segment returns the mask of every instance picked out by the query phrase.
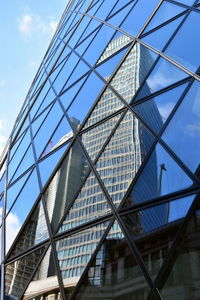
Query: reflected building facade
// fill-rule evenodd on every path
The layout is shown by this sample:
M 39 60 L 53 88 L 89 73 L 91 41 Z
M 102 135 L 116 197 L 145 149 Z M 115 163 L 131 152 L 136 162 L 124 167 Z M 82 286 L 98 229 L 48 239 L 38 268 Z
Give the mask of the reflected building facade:
M 200 261 L 198 236 L 199 222 L 198 192 L 200 185 L 196 169 L 200 166 L 195 154 L 188 159 L 183 146 L 186 136 L 195 149 L 194 132 L 199 125 L 197 99 L 199 95 L 198 69 L 193 75 L 177 54 L 176 60 L 168 49 L 176 40 L 176 34 L 161 34 L 166 27 L 181 31 L 187 23 L 177 23 L 189 14 L 188 23 L 198 13 L 199 3 L 193 1 L 193 9 L 184 1 L 173 2 L 153 0 L 145 4 L 143 0 L 126 2 L 122 1 L 69 1 L 56 32 L 33 83 L 13 129 L 7 148 L 2 156 L 0 186 L 5 186 L 0 195 L 3 205 L 3 216 L 0 226 L 2 231 L 1 280 L 1 299 L 47 300 L 90 299 L 118 300 L 143 299 L 199 299 Z M 13 235 L 10 229 L 9 219 L 18 224 Z M 12 246 L 7 250 L 4 245 L 12 240 Z M 180 268 L 190 270 L 190 278 Z M 159 35 L 155 46 L 154 36 Z M 39 192 L 34 195 L 37 185 Z M 184 73 L 180 63 L 186 68 Z M 182 117 L 187 112 L 188 118 Z

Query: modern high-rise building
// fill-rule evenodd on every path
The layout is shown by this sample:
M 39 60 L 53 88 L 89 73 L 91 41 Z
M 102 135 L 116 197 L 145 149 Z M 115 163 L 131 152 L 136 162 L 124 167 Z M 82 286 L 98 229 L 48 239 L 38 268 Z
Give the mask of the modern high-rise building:
M 68 2 L 56 32 L 34 79 L 1 158 L 0 185 L 0 204 L 1 214 L 0 225 L 1 247 L 1 299 L 47 300 L 72 299 L 98 300 L 179 299 L 200 299 L 200 244 L 199 240 L 200 222 L 199 199 L 200 184 L 199 173 L 200 125 L 200 76 L 199 61 L 200 39 L 195 30 L 200 24 L 200 2 L 192 0 L 133 0 L 129 1 L 115 0 L 76 0 Z

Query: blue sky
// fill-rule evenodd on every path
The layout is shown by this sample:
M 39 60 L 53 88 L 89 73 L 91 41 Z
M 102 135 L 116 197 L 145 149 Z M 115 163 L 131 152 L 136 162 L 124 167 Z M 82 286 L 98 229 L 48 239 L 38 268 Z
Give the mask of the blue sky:
M 33 79 L 50 42 L 57 24 L 67 4 L 67 0 L 41 0 L 9 0 L 7 1 L 1 1 L 0 10 L 0 39 L 1 43 L 0 52 L 0 101 L 1 105 L 0 114 L 0 153 L 12 129 L 15 120 L 24 100 Z

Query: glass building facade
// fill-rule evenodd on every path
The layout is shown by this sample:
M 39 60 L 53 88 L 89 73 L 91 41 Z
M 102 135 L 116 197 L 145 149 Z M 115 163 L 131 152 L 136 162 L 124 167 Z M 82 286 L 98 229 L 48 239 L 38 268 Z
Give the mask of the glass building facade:
M 181 300 L 200 299 L 200 209 L 199 205 L 200 189 L 200 70 L 199 66 L 200 38 L 198 31 L 200 24 L 200 0 L 75 0 L 69 1 L 53 38 L 30 88 L 1 158 L 0 169 L 0 233 L 1 299 L 46 300 L 72 299 L 99 300 L 135 300 L 172 299 Z

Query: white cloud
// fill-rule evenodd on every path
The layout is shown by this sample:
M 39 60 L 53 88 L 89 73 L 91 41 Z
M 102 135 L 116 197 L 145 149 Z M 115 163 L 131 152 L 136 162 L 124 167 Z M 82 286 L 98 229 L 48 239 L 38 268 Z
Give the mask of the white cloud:
M 167 103 L 162 105 L 159 105 L 158 107 L 160 114 L 165 121 L 171 112 L 174 106 L 174 103 L 172 102 Z
M 188 135 L 188 136 L 195 137 L 199 136 L 200 132 L 200 122 L 199 122 L 195 124 L 189 124 L 185 127 L 184 132 L 184 133 Z
M 165 77 L 165 75 L 161 73 L 156 73 L 156 74 L 149 78 L 148 81 L 148 85 L 149 85 L 151 89 L 156 90 L 159 88 L 161 88 L 168 85 L 172 82 L 172 78 Z
M 47 20 L 44 20 L 41 16 L 34 14 L 26 14 L 21 17 L 17 19 L 18 24 L 18 28 L 21 33 L 25 36 L 30 36 L 34 33 L 47 34 L 53 34 L 55 31 L 58 23 L 56 21 L 51 18 L 47 18 Z

